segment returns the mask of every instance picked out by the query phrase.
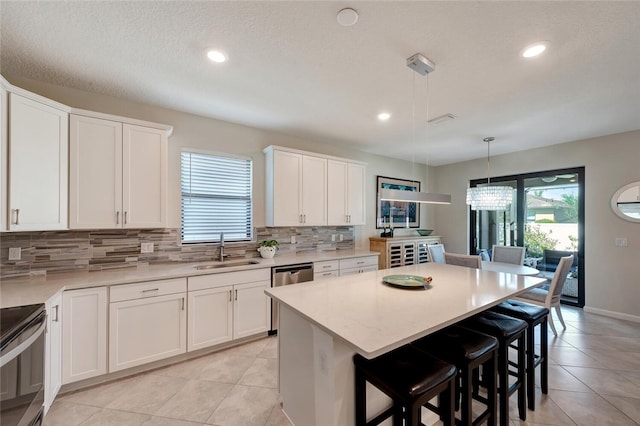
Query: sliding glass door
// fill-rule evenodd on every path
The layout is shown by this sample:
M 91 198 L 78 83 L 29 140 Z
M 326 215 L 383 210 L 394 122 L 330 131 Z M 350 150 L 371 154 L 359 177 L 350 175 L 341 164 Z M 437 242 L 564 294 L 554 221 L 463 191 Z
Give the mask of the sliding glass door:
M 539 269 L 543 277 L 552 278 L 559 258 L 574 253 L 574 263 L 563 290 L 563 302 L 584 307 L 584 279 L 583 275 L 584 249 L 584 167 L 579 168 L 565 169 L 491 178 L 491 185 L 505 185 L 514 188 L 513 203 L 505 211 L 471 211 L 470 253 L 490 253 L 493 245 L 525 246 L 526 250 L 525 263 Z M 486 180 L 476 180 L 470 182 L 472 186 L 486 185 Z

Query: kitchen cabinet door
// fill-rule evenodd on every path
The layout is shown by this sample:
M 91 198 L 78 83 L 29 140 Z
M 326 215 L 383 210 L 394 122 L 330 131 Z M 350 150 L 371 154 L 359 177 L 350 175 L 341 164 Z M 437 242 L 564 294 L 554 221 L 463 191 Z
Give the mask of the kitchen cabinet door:
M 9 229 L 15 231 L 59 230 L 68 228 L 68 202 L 68 116 L 67 112 L 14 93 L 9 93 L 9 101 L 8 170 L 9 168 L 8 189 Z
M 301 196 L 302 202 L 302 226 L 318 226 L 327 225 L 327 159 L 311 156 L 303 155 L 302 180 L 302 192 Z
M 62 306 L 62 383 L 66 384 L 101 375 L 107 373 L 107 287 L 98 287 L 86 289 L 65 291 L 63 295 Z
M 7 158 L 8 152 L 7 148 L 8 130 L 7 122 L 8 118 L 8 96 L 6 90 L 0 86 L 0 231 L 4 231 L 8 230 L 7 211 L 7 202 L 8 162 Z M 0 78 L 0 84 L 4 84 L 4 80 Z
M 186 352 L 186 293 L 173 294 L 122 301 L 110 304 L 109 311 L 109 372 L 113 372 L 158 360 L 181 354 Z
M 365 221 L 365 165 L 334 160 L 328 160 L 327 175 L 328 188 L 327 201 L 328 225 L 363 225 Z
M 271 170 L 272 180 L 267 179 L 267 224 L 270 226 L 300 226 L 302 223 L 302 201 L 301 197 L 302 187 L 302 155 L 290 152 L 274 150 L 271 160 L 272 164 L 266 166 Z
M 58 393 L 61 387 L 62 381 L 62 324 L 61 320 L 62 308 L 62 293 L 57 293 L 46 303 L 47 317 L 47 332 L 46 337 L 45 368 L 45 414 L 50 407 Z
M 233 286 L 225 286 L 223 287 L 213 288 L 188 292 L 188 339 L 187 350 L 191 351 L 230 341 L 233 339 Z
M 270 287 L 270 281 L 264 281 L 244 284 L 239 284 L 234 286 L 234 338 L 236 339 L 268 331 L 270 327 L 270 306 L 271 308 L 270 298 L 265 295 L 264 290 Z
M 147 127 L 123 124 L 123 157 L 122 161 L 123 179 L 122 197 L 123 203 L 123 224 L 125 228 L 161 228 L 165 226 L 166 220 L 167 158 L 167 136 L 166 131 Z
M 71 229 L 109 229 L 122 227 L 122 123 L 113 121 L 71 114 L 70 119 L 70 201 L 69 221 Z

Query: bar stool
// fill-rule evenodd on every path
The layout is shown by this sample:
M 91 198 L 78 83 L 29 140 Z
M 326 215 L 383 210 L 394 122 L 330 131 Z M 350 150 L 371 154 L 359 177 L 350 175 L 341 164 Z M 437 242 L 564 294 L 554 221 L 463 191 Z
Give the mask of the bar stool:
M 405 346 L 370 360 L 365 358 L 358 354 L 354 355 L 355 373 L 355 426 L 370 426 L 377 425 L 393 415 L 393 425 L 400 425 L 404 419 L 406 426 L 417 426 L 421 424 L 421 409 L 428 401 L 437 396 L 439 397 L 439 408 L 438 413 L 445 426 L 455 426 L 454 403 L 456 368 L 455 366 L 430 356 L 424 352 L 406 344 Z M 383 392 L 393 400 L 393 405 L 370 421 L 366 422 L 366 382 L 370 383 Z
M 527 323 L 521 320 L 490 311 L 486 311 L 461 322 L 462 326 L 493 336 L 498 340 L 498 376 L 499 380 L 498 386 L 500 426 L 509 426 L 509 396 L 517 391 L 519 418 L 524 421 L 526 417 L 526 348 L 525 344 Z M 512 365 L 516 368 L 515 372 L 510 371 L 509 346 L 517 342 L 517 362 Z M 517 380 L 509 387 L 509 375 L 515 376 Z
M 488 426 L 496 425 L 497 409 L 497 357 L 498 341 L 494 337 L 465 328 L 454 325 L 415 341 L 412 345 L 456 366 L 458 373 L 456 401 L 461 393 L 461 420 L 455 422 L 464 426 L 472 426 L 487 421 Z M 482 366 L 483 374 L 486 379 L 487 395 L 486 400 L 480 399 L 473 389 L 472 383 L 474 370 L 478 369 Z M 486 409 L 473 420 L 472 415 L 472 402 L 473 398 L 485 403 Z
M 540 364 L 540 374 L 541 378 L 540 382 L 542 393 L 547 395 L 548 391 L 548 320 L 549 310 L 546 308 L 515 300 L 508 300 L 490 309 L 490 311 L 496 312 L 523 320 L 527 323 L 527 341 L 526 345 L 527 349 L 527 400 L 529 409 L 535 410 L 535 368 Z M 540 354 L 535 354 L 535 327 L 539 325 L 540 341 L 541 347 Z

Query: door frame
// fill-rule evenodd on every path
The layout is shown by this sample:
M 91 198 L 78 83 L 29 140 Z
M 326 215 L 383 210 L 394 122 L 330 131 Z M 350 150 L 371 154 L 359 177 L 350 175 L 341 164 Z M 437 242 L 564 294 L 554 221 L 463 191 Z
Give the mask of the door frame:
M 584 280 L 585 271 L 584 265 L 585 241 L 585 166 L 576 167 L 557 169 L 495 177 L 491 177 L 491 183 L 495 183 L 509 181 L 515 181 L 517 185 L 516 228 L 516 244 L 522 247 L 524 245 L 525 207 L 525 190 L 524 183 L 526 179 L 546 176 L 552 174 L 568 174 L 573 173 L 577 174 L 578 194 L 578 247 L 577 251 L 578 261 L 578 300 L 561 298 L 563 303 L 574 306 L 584 307 L 585 303 L 585 278 Z M 477 213 L 469 207 L 470 211 L 469 220 L 469 253 L 476 254 L 476 246 L 475 242 L 476 238 Z M 470 187 L 475 187 L 479 185 L 488 183 L 488 178 L 478 179 L 470 180 Z

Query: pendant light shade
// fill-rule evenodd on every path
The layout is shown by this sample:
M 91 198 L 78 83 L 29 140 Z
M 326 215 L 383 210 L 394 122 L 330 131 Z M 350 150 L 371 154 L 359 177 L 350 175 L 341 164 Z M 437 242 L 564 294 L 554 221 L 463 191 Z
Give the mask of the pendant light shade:
M 487 185 L 474 187 L 467 189 L 466 204 L 471 206 L 471 210 L 486 210 L 491 211 L 506 210 L 507 206 L 513 202 L 513 188 L 506 186 L 490 186 L 490 142 L 495 139 L 492 137 L 486 137 L 483 141 L 487 143 Z

